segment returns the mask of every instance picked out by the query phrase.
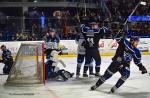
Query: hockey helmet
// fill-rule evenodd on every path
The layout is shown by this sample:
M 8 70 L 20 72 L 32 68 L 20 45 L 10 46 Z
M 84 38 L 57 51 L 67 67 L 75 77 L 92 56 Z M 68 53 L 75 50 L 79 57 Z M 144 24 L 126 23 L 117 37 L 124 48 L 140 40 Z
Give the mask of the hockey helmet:
M 130 41 L 130 42 L 133 41 L 138 41 L 139 42 L 140 41 L 138 36 L 131 36 Z
M 51 28 L 49 29 L 49 33 L 54 32 L 56 32 L 55 29 Z
M 96 19 L 94 18 L 90 18 L 88 22 L 90 24 L 88 25 L 98 24 Z
M 1 45 L 1 50 L 3 47 L 7 47 L 5 45 Z

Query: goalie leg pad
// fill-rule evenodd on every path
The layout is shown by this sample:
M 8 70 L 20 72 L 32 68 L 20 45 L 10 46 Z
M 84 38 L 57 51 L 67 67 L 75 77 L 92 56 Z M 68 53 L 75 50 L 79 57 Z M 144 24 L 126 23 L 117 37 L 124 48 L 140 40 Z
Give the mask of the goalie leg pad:
M 59 70 L 58 73 L 63 79 L 65 81 L 72 77 L 71 73 L 67 71 L 63 70 Z

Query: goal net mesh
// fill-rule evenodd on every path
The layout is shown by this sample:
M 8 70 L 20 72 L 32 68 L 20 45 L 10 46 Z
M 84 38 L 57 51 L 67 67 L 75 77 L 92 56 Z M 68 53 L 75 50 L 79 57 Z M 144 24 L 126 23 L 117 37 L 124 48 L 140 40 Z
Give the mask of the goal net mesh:
M 7 80 L 6 84 L 11 85 L 20 85 L 37 84 L 43 84 L 44 78 L 44 56 L 43 47 L 42 43 L 40 44 L 21 44 L 20 48 L 17 54 L 15 61 L 13 65 L 10 73 Z

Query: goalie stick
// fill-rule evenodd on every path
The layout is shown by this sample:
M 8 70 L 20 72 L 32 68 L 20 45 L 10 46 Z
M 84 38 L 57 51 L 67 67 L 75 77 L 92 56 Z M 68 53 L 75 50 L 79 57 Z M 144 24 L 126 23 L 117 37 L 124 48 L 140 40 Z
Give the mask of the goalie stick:
M 9 74 L 0 73 L 0 75 L 7 75 Z
M 65 69 L 66 65 L 61 59 L 57 60 L 62 64 Z

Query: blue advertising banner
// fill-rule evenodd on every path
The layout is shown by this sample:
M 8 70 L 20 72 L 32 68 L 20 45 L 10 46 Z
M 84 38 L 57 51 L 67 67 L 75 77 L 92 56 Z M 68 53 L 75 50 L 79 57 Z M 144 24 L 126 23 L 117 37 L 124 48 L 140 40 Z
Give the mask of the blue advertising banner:
M 150 16 L 130 16 L 128 20 L 128 22 L 150 22 Z

